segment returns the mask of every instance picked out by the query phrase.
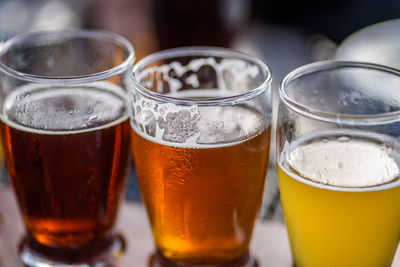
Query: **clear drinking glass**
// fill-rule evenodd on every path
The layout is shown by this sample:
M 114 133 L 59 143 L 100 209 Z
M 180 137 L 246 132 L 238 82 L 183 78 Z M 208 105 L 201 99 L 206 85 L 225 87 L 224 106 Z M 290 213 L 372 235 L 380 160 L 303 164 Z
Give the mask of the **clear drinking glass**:
M 134 54 L 131 44 L 120 36 L 104 31 L 70 31 L 29 33 L 12 38 L 3 45 L 0 51 L 0 128 L 6 164 L 26 228 L 26 237 L 20 245 L 20 257 L 25 264 L 32 266 L 95 266 L 108 263 L 123 252 L 124 242 L 120 235 L 114 233 L 113 228 L 129 171 L 130 161 L 130 138 L 125 81 L 132 69 Z
M 400 182 L 399 178 L 400 148 L 399 138 L 400 130 L 400 71 L 377 65 L 353 62 L 328 61 L 315 63 L 298 68 L 286 76 L 281 84 L 277 131 L 278 175 L 282 203 L 295 266 L 299 267 L 328 266 L 351 266 L 378 267 L 391 265 L 400 238 Z
M 143 59 L 135 65 L 133 77 L 134 84 L 131 91 L 131 112 L 132 144 L 138 181 L 144 203 L 146 207 L 157 249 L 156 259 L 152 264 L 156 266 L 195 266 L 199 265 L 216 266 L 250 266 L 254 263 L 250 258 L 248 252 L 253 227 L 261 201 L 268 162 L 271 118 L 271 75 L 267 66 L 259 59 L 240 53 L 225 49 L 196 47 L 167 50 L 153 54 Z

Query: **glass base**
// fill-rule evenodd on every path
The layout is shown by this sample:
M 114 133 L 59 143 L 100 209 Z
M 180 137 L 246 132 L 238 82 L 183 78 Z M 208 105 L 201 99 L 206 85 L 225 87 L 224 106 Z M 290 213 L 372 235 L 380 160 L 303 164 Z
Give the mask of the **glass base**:
M 178 264 L 170 262 L 170 261 L 163 256 L 158 252 L 156 252 L 150 256 L 148 266 L 151 267 L 258 267 L 258 264 L 256 260 L 247 252 L 240 258 L 228 264 L 222 265 L 196 265 L 184 264 L 180 263 Z
M 106 240 L 85 246 L 86 247 L 72 248 L 58 248 L 45 246 L 40 244 L 30 237 L 25 237 L 21 242 L 19 248 L 19 255 L 23 263 L 28 266 L 35 267 L 106 267 L 124 254 L 126 246 L 125 240 L 121 234 L 115 234 Z

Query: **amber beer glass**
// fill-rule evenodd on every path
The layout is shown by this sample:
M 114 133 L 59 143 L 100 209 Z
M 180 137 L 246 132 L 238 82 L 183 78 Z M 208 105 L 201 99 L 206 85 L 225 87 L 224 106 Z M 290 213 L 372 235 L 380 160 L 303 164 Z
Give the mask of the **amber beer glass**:
M 259 59 L 240 53 L 224 49 L 198 47 L 196 48 L 178 48 L 153 54 L 143 59 L 135 66 L 133 77 L 134 85 L 131 91 L 131 111 L 132 143 L 138 180 L 142 196 L 146 206 L 157 250 L 153 265 L 158 266 L 243 266 L 252 264 L 248 252 L 253 227 L 261 201 L 268 161 L 271 117 L 271 75 L 267 66 Z
M 126 78 L 130 73 L 134 59 L 133 48 L 127 40 L 115 34 L 96 31 L 74 31 L 28 33 L 12 38 L 3 45 L 0 51 L 0 100 L 1 134 L 6 164 L 26 229 L 26 237 L 21 243 L 19 250 L 22 261 L 30 266 L 103 266 L 122 253 L 124 245 L 122 237 L 114 232 L 113 228 L 130 166 L 130 134 L 127 107 Z
M 281 85 L 277 132 L 278 173 L 281 198 L 295 266 L 300 267 L 334 266 L 349 267 L 359 266 L 370 267 L 390 267 L 400 239 L 400 182 L 399 178 L 400 150 L 400 71 L 382 66 L 353 62 L 328 61 L 315 63 L 298 68 L 286 76 Z

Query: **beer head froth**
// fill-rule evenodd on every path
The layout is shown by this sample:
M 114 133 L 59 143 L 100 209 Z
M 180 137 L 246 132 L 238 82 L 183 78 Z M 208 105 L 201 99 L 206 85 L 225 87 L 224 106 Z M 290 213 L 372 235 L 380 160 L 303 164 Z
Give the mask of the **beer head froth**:
M 290 153 L 288 161 L 291 167 L 302 176 L 315 182 L 333 186 L 346 187 L 365 187 L 374 186 L 391 182 L 399 177 L 399 168 L 396 162 L 390 155 L 390 150 L 382 144 L 354 138 L 344 136 L 334 139 L 319 139 L 296 146 Z
M 149 90 L 164 94 L 169 93 L 169 94 L 180 93 L 185 90 L 189 90 L 199 88 L 215 88 L 227 95 L 235 95 L 244 93 L 251 89 L 255 88 L 259 83 L 262 75 L 261 70 L 258 66 L 242 60 L 233 58 L 226 58 L 202 57 L 201 58 L 191 59 L 186 65 L 177 60 L 166 64 L 150 66 L 135 72 L 136 79 Z M 203 78 L 208 76 L 215 76 L 215 81 Z
M 19 125 L 35 129 L 49 131 L 69 131 L 86 129 L 96 127 L 110 123 L 125 115 L 126 111 L 124 100 L 118 93 L 94 87 L 76 87 L 44 88 L 28 87 L 17 91 L 6 99 L 4 106 L 3 115 L 5 119 Z
M 160 142 L 175 146 L 179 144 L 192 147 L 208 145 L 223 145 L 223 144 L 243 141 L 260 133 L 266 128 L 268 123 L 265 117 L 256 110 L 248 106 L 243 105 L 229 106 L 180 106 L 170 103 L 155 103 L 153 100 L 142 98 L 134 103 L 133 107 L 135 116 L 132 117 L 132 126 L 138 134 L 155 142 Z
M 197 124 L 200 132 L 199 138 L 197 140 L 198 144 L 216 143 L 220 143 L 244 140 L 257 134 L 264 130 L 266 126 L 263 116 L 249 107 L 239 106 L 223 107 L 199 107 L 200 119 Z

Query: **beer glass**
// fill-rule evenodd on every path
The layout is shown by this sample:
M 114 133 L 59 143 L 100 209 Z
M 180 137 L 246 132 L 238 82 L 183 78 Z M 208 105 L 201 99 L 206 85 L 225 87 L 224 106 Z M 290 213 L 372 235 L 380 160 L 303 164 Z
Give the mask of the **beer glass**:
M 399 175 L 400 153 L 400 71 L 383 66 L 354 62 L 329 61 L 315 63 L 298 68 L 285 77 L 279 91 L 280 98 L 277 131 L 278 172 L 281 197 L 295 267 L 329 266 L 353 266 L 375 267 L 390 266 L 397 248 L 400 236 L 400 184 Z
M 130 167 L 130 131 L 126 100 L 125 79 L 129 75 L 134 59 L 134 52 L 130 43 L 120 36 L 107 32 L 71 30 L 71 31 L 30 33 L 14 37 L 2 45 L 0 52 L 0 128 L 6 164 L 26 228 L 26 237 L 20 245 L 20 257 L 25 264 L 31 266 L 100 266 L 111 261 L 123 252 L 124 243 L 122 237 L 112 231 Z
M 135 65 L 133 76 L 134 85 L 131 91 L 131 109 L 132 145 L 138 181 L 144 203 L 148 214 L 157 250 L 153 266 L 249 266 L 253 264 L 248 252 L 253 227 L 261 201 L 268 161 L 271 123 L 271 74 L 265 63 L 259 59 L 237 52 L 225 49 L 201 47 L 189 47 L 163 51 L 151 55 L 143 59 Z

